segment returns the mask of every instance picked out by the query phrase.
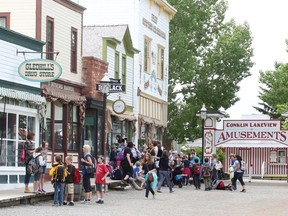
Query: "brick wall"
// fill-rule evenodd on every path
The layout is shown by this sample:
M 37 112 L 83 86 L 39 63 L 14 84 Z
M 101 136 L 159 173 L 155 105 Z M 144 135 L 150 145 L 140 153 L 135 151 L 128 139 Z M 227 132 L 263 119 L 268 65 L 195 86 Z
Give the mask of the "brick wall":
M 92 57 L 83 57 L 82 60 L 83 70 L 82 68 L 83 74 L 83 80 L 86 85 L 87 85 L 83 90 L 82 92 L 84 96 L 93 98 L 101 100 L 103 96 L 101 92 L 96 91 L 96 84 L 100 83 L 100 81 L 104 76 L 104 75 L 108 70 L 108 63 L 96 58 Z

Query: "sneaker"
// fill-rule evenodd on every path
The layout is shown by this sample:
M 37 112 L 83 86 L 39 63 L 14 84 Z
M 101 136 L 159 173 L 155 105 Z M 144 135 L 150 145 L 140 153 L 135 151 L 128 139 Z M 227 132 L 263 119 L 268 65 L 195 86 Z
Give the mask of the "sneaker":
M 64 200 L 63 205 L 67 205 L 67 202 L 65 201 Z
M 74 206 L 74 202 L 69 202 L 68 206 L 69 205 L 70 206 Z M 64 206 L 64 203 L 63 204 Z
M 39 189 L 44 193 L 45 193 L 47 192 L 43 189 Z
M 157 193 L 162 193 L 162 191 L 158 190 L 157 189 Z
M 81 204 L 87 204 L 89 202 L 87 200 L 83 200 L 82 202 L 81 200 Z
M 175 190 L 171 190 L 170 193 L 176 192 L 175 191 Z
M 104 200 L 100 200 L 99 204 L 104 204 Z
M 246 191 L 246 189 L 241 189 L 243 190 L 239 191 L 245 193 Z
M 153 199 L 157 198 L 156 197 L 156 193 L 153 194 Z
M 101 200 L 100 199 L 97 201 L 94 202 L 99 204 Z

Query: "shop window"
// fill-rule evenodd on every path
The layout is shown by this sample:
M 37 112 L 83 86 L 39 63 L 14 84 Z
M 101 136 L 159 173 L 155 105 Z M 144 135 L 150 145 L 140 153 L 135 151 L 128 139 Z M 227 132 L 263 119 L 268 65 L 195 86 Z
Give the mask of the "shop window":
M 55 140 L 54 147 L 55 150 L 63 150 L 63 104 L 59 102 L 55 102 L 55 114 L 54 133 Z
M 14 184 L 18 183 L 18 176 L 16 175 L 9 175 L 9 182 L 10 184 Z
M 71 104 L 69 104 L 68 107 L 68 132 L 69 136 L 68 145 L 67 149 L 70 150 L 77 150 L 79 149 L 78 140 L 78 107 Z
M 286 163 L 286 151 L 280 151 L 282 150 L 278 151 L 278 161 L 276 162 L 284 164 Z
M 0 184 L 7 184 L 8 182 L 8 175 L 0 175 Z

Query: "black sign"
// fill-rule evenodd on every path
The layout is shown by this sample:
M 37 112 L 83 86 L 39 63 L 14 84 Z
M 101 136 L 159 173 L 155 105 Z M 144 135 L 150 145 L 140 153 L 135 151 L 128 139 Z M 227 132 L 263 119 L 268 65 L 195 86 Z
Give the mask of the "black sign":
M 124 87 L 127 87 L 123 84 L 113 83 L 106 83 L 110 86 L 109 91 L 109 93 L 111 93 L 124 92 L 126 88 Z M 97 91 L 101 91 L 103 87 L 101 86 L 104 84 L 96 84 L 96 89 Z

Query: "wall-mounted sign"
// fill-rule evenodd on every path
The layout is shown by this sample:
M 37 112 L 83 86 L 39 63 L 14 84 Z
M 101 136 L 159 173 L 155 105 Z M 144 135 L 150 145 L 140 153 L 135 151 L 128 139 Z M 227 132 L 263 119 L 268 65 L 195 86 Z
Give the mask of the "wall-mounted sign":
M 23 78 L 30 81 L 41 82 L 49 82 L 57 79 L 61 76 L 62 72 L 62 67 L 56 62 L 52 60 L 46 59 L 33 59 L 25 61 L 19 65 L 18 70 L 19 75 Z

